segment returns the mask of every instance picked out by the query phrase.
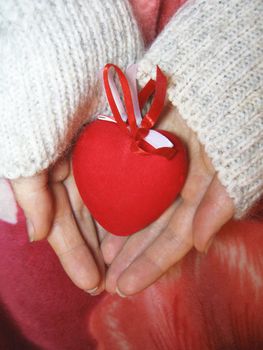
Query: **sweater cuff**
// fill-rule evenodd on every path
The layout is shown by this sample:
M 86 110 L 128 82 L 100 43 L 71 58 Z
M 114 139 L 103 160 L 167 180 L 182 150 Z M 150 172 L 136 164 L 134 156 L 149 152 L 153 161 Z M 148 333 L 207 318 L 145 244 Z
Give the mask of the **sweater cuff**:
M 0 104 L 1 108 L 0 121 L 0 176 L 12 179 L 21 176 L 31 176 L 46 168 L 64 153 L 82 124 L 88 117 L 104 108 L 98 88 L 98 72 L 108 62 L 114 63 L 124 68 L 138 59 L 143 52 L 143 43 L 136 23 L 133 17 L 128 1 L 120 0 L 38 0 L 8 0 L 0 2 Z
M 203 144 L 208 155 L 211 159 L 221 182 L 226 188 L 236 207 L 236 217 L 241 217 L 263 192 L 263 121 L 262 104 L 263 50 L 262 35 L 263 27 L 261 17 L 263 4 L 261 0 L 199 0 L 193 1 L 189 0 L 174 17 L 157 39 L 139 64 L 138 77 L 142 86 L 150 77 L 154 79 L 156 64 L 169 76 L 168 98 L 188 124 L 197 134 L 199 141 Z

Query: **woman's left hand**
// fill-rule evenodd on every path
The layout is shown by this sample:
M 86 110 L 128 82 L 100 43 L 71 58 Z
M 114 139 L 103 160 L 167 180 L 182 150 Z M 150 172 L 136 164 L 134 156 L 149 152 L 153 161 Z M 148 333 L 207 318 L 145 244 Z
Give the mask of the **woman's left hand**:
M 188 147 L 190 167 L 188 176 L 180 197 L 176 201 L 158 220 L 145 229 L 128 237 L 118 237 L 107 233 L 101 247 L 105 262 L 110 265 L 106 278 L 106 290 L 112 293 L 116 292 L 123 296 L 133 295 L 149 286 L 162 276 L 168 269 L 181 259 L 194 247 L 201 252 L 206 252 L 213 240 L 214 236 L 218 231 L 234 214 L 234 205 L 223 186 L 218 179 L 216 172 L 194 132 L 189 129 L 183 120 L 179 117 L 173 107 L 168 114 L 163 128 L 173 131 L 184 140 Z

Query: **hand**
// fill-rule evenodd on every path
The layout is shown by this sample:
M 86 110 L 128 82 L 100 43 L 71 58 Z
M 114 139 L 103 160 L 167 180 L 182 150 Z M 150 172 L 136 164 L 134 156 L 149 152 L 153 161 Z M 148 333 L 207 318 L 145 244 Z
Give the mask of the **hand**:
M 190 162 L 190 167 L 188 176 L 180 197 L 157 221 L 142 231 L 128 237 L 119 237 L 107 234 L 104 239 L 101 247 L 105 262 L 110 266 L 106 278 L 106 290 L 112 293 L 116 291 L 122 296 L 135 294 L 152 284 L 159 278 L 172 266 L 181 259 L 194 247 L 201 252 L 206 252 L 211 244 L 216 233 L 234 214 L 234 204 L 221 184 L 213 167 L 203 148 L 198 141 L 195 133 L 190 130 L 172 107 L 167 114 L 166 119 L 160 127 L 174 132 L 184 140 L 188 147 Z
M 104 264 L 100 250 L 98 238 L 91 218 L 78 193 L 70 167 L 69 161 L 65 160 L 63 162 L 59 162 L 49 171 L 45 171 L 35 176 L 28 178 L 21 178 L 11 181 L 17 201 L 25 213 L 30 241 L 36 241 L 46 237 L 57 255 L 64 269 L 74 283 L 80 288 L 92 294 L 99 294 L 104 288 Z

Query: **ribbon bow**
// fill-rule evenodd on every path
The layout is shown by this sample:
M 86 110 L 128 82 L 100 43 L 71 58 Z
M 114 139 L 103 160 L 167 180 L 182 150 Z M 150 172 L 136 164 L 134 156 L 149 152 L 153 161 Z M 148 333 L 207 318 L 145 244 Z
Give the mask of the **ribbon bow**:
M 113 64 L 107 64 L 103 70 L 103 79 L 106 95 L 113 114 L 113 118 L 100 115 L 98 119 L 115 122 L 117 123 L 119 127 L 133 139 L 132 146 L 132 151 L 146 155 L 153 154 L 163 156 L 169 159 L 173 158 L 176 152 L 174 144 L 165 136 L 161 133 L 152 129 L 159 117 L 164 105 L 167 86 L 167 79 L 158 66 L 156 72 L 156 81 L 151 79 L 139 93 L 137 93 L 136 72 L 136 65 L 131 65 L 126 72 L 127 78 L 120 68 Z M 122 90 L 125 107 L 124 107 L 112 75 L 112 69 L 114 69 L 119 79 Z M 154 94 L 150 108 L 143 118 L 141 114 L 142 108 L 153 93 Z

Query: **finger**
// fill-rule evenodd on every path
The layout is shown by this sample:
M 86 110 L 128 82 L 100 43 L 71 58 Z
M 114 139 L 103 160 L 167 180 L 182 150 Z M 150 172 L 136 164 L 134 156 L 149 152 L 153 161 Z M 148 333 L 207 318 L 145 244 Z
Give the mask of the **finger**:
M 162 234 L 126 269 L 117 281 L 118 287 L 117 293 L 119 290 L 122 295 L 132 295 L 139 292 L 153 283 L 158 279 L 172 266 L 189 252 L 193 245 L 192 236 L 192 220 L 194 213 L 194 208 L 183 203 L 176 211 L 169 224 Z
M 73 175 L 70 175 L 64 182 L 65 188 L 66 188 L 69 201 L 71 207 L 77 223 L 80 226 L 81 232 L 85 239 L 93 250 L 96 251 L 99 249 L 99 243 L 96 235 L 95 228 L 93 223 L 92 218 L 89 212 L 85 206 L 79 193 L 74 179 Z
M 198 208 L 193 222 L 193 228 L 194 244 L 197 250 L 201 252 L 207 251 L 212 242 L 215 235 L 226 222 L 230 220 L 234 213 L 234 204 L 232 200 L 227 193 L 225 188 L 220 182 L 216 176 L 215 176 L 207 191 Z
M 118 279 L 122 273 L 138 256 L 142 254 L 145 249 L 149 247 L 156 238 L 167 226 L 176 208 L 180 205 L 181 199 L 179 198 L 171 207 L 167 209 L 159 219 L 145 229 L 129 237 L 128 241 L 126 243 L 118 255 L 114 260 L 107 273 L 106 280 L 106 290 L 109 292 L 114 293 L 116 289 Z
M 96 291 L 96 295 L 104 290 L 105 274 L 105 267 L 95 226 L 92 218 L 88 210 L 83 203 L 82 199 L 79 193 L 71 170 L 71 175 L 63 182 L 66 188 L 69 200 L 76 222 L 80 232 L 93 255 L 94 258 L 100 271 L 101 278 L 101 282 Z
M 105 266 L 102 253 L 100 247 L 97 236 L 96 229 L 91 216 L 87 209 L 85 207 L 79 212 L 74 211 L 74 215 L 77 222 L 78 227 L 83 237 L 93 256 L 99 270 L 101 278 L 96 290 L 97 291 L 92 294 L 96 295 L 100 294 L 105 288 Z
M 50 169 L 49 174 L 49 182 L 54 183 L 58 182 L 62 182 L 69 176 L 70 170 L 70 165 L 68 159 L 61 159 Z
M 194 137 L 191 143 L 191 158 L 189 173 L 184 187 L 181 193 L 183 202 L 177 209 L 170 223 L 163 233 L 154 241 L 152 245 L 143 252 L 123 273 L 117 281 L 119 288 L 124 288 L 129 295 L 137 292 L 145 288 L 154 282 L 174 264 L 184 256 L 191 248 L 193 244 L 192 233 L 192 224 L 194 216 L 198 206 L 212 181 L 213 175 L 212 169 L 208 169 L 203 160 L 202 153 L 202 148 Z M 113 278 L 113 273 L 112 271 L 106 279 L 106 289 L 112 287 L 116 282 Z M 116 270 L 114 275 L 117 276 Z
M 105 264 L 110 265 L 114 259 L 118 254 L 121 250 L 129 238 L 130 237 L 120 236 L 116 236 L 109 233 L 104 237 L 104 238 L 101 245 L 101 249 Z
M 106 236 L 108 235 L 108 233 L 98 222 L 94 220 L 94 223 L 98 237 L 98 239 L 100 243 L 101 244 Z
M 121 273 L 146 247 L 164 228 L 168 223 L 175 209 L 181 202 L 181 197 L 179 196 L 177 200 L 162 214 L 160 218 L 153 223 L 144 229 L 136 233 L 126 237 L 120 236 L 116 236 L 112 234 L 108 233 L 105 237 L 101 245 L 101 249 L 103 254 L 104 260 L 106 264 L 110 265 L 121 251 L 117 264 L 118 266 L 118 272 Z M 125 245 L 125 251 L 121 252 L 122 250 Z M 113 274 L 113 268 L 110 273 Z
M 20 178 L 11 181 L 12 186 L 15 194 L 16 199 L 18 203 L 23 210 L 27 221 L 27 229 L 30 241 L 39 240 L 45 238 L 48 234 L 52 223 L 53 217 L 53 200 L 51 192 L 48 185 L 48 175 L 46 171 L 32 177 L 24 178 Z
M 80 288 L 89 292 L 97 287 L 100 282 L 100 274 L 93 257 L 90 251 L 80 233 L 71 210 L 66 190 L 63 184 L 59 183 L 54 183 L 52 186 L 52 190 L 54 194 L 55 204 L 55 213 L 54 222 L 48 240 L 56 253 L 64 269 L 72 281 Z

